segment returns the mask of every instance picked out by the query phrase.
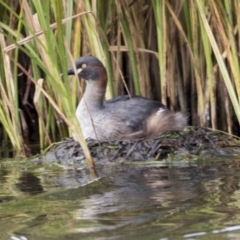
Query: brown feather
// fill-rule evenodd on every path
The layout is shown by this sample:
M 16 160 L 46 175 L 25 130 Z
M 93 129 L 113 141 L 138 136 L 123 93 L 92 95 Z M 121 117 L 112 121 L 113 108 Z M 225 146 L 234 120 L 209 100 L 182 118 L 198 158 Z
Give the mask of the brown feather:
M 121 138 L 129 140 L 142 139 L 153 139 L 158 137 L 164 133 L 173 131 L 177 131 L 181 130 L 185 127 L 187 126 L 187 118 L 183 113 L 179 112 L 175 113 L 165 109 L 165 110 L 162 109 L 157 112 L 155 112 L 147 118 L 143 128 L 143 130 L 130 134 L 122 135 Z

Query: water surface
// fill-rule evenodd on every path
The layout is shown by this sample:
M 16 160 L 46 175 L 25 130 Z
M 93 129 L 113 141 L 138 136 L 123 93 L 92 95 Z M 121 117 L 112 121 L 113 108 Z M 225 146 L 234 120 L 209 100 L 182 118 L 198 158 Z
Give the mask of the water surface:
M 1 161 L 0 176 L 0 225 L 1 239 L 132 239 L 219 239 L 240 239 L 240 191 L 239 187 L 240 175 L 240 159 L 234 158 L 201 158 L 196 160 L 185 159 L 180 161 L 174 160 L 168 162 L 119 164 L 109 164 L 98 167 L 94 173 L 80 167 L 62 168 L 56 165 L 40 165 L 32 166 L 16 159 Z

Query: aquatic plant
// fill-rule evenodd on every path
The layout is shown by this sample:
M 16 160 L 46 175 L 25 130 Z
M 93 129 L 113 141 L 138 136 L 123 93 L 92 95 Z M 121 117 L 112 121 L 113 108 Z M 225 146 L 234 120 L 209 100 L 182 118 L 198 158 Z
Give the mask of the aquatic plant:
M 22 0 L 18 1 L 0 0 L 0 43 L 1 47 L 0 66 L 0 140 L 10 141 L 16 152 L 25 154 L 25 144 L 31 143 L 33 139 L 40 142 L 41 149 L 58 140 L 70 136 L 73 132 L 79 136 L 79 141 L 85 150 L 85 154 L 90 158 L 89 152 L 83 139 L 74 114 L 76 103 L 81 96 L 84 82 L 80 82 L 74 77 L 69 79 L 66 73 L 67 68 L 81 55 L 93 54 L 104 62 L 107 69 L 109 82 L 106 98 L 125 93 L 138 94 L 160 100 L 173 110 L 181 110 L 189 113 L 189 120 L 191 125 L 212 127 L 214 129 L 221 129 L 230 133 L 237 133 L 239 129 L 240 116 L 239 103 L 240 87 L 239 52 L 240 46 L 239 41 L 240 19 L 239 14 L 240 6 L 238 1 L 213 0 L 207 1 L 203 0 L 173 1 L 166 0 L 138 1 L 123 0 L 95 1 L 87 0 L 65 1 L 52 1 Z

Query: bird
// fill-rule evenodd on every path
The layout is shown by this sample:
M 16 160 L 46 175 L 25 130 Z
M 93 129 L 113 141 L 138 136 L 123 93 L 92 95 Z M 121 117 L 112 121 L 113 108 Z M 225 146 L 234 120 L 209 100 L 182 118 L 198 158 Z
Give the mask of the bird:
M 187 117 L 181 112 L 173 112 L 167 109 L 161 102 L 138 96 L 120 95 L 104 102 L 104 100 L 107 84 L 107 73 L 105 67 L 99 59 L 93 56 L 82 56 L 75 61 L 76 73 L 79 79 L 84 79 L 86 82 L 86 87 L 83 95 L 78 105 L 75 113 L 82 130 L 83 137 L 86 139 L 92 139 L 101 142 L 106 142 L 118 140 L 131 140 L 152 139 L 157 138 L 166 132 L 183 130 L 182 129 L 187 126 Z M 70 68 L 67 73 L 70 75 L 75 75 L 74 68 Z

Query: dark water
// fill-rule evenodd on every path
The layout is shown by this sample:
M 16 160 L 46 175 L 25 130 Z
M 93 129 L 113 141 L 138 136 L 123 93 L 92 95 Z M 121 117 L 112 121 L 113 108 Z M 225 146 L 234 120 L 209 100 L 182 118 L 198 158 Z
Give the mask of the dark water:
M 98 168 L 95 173 L 86 169 L 76 168 L 64 169 L 56 165 L 46 166 L 33 166 L 17 160 L 5 160 L 1 162 L 0 173 L 0 239 L 107 239 L 156 239 L 161 240 L 174 239 L 240 239 L 240 158 L 205 159 L 174 161 L 167 163 L 162 162 L 143 165 L 143 163 L 106 165 Z

